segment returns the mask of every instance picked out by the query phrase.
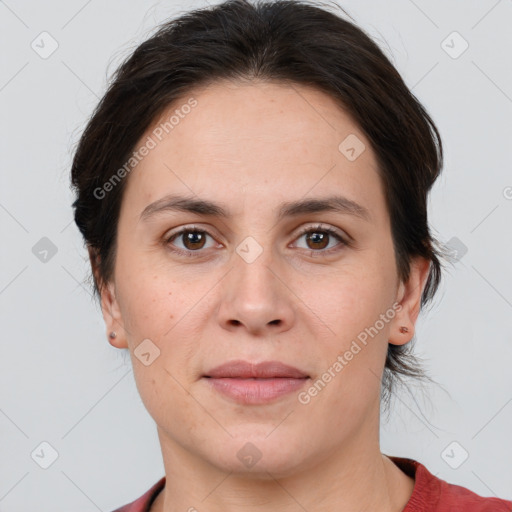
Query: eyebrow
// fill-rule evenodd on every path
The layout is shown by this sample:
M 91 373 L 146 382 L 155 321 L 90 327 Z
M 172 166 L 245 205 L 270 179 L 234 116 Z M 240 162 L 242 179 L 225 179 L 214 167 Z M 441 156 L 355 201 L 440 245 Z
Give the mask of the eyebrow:
M 282 203 L 278 215 L 278 222 L 286 217 L 293 217 L 305 214 L 319 213 L 324 212 L 335 212 L 354 216 L 369 222 L 371 218 L 369 210 L 356 202 L 343 196 L 331 196 L 323 198 L 312 198 L 289 202 Z M 166 196 L 152 203 L 145 207 L 140 216 L 140 220 L 144 221 L 158 214 L 169 211 L 181 211 L 206 216 L 218 217 L 226 219 L 230 217 L 229 211 L 220 204 L 215 203 L 211 201 L 175 195 L 166 195 Z

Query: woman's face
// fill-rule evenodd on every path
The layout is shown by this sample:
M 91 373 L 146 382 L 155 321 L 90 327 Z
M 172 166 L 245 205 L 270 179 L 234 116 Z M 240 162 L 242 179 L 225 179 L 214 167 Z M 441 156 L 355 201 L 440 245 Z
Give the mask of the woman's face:
M 120 214 L 114 281 L 101 293 L 106 325 L 117 332 L 116 346 L 130 349 L 137 386 L 144 404 L 156 422 L 164 455 L 192 457 L 226 471 L 285 476 L 328 460 L 331 456 L 373 448 L 378 439 L 380 384 L 389 341 L 400 345 L 410 340 L 428 264 L 412 269 L 410 284 L 398 283 L 388 213 L 373 151 L 358 126 L 326 94 L 304 87 L 255 82 L 248 84 L 219 83 L 199 90 L 176 103 L 144 134 L 136 148 L 149 148 L 129 175 Z M 267 379 L 248 380 L 248 375 L 221 372 L 213 379 L 214 367 L 241 359 L 249 363 L 278 362 L 300 370 L 293 378 L 274 365 Z M 181 209 L 170 207 L 177 198 L 183 198 Z M 185 200 L 198 202 L 190 212 Z M 408 335 L 398 332 L 401 325 L 409 327 Z M 199 208 L 201 200 L 217 206 Z M 176 117 L 162 129 L 162 125 L 174 113 Z

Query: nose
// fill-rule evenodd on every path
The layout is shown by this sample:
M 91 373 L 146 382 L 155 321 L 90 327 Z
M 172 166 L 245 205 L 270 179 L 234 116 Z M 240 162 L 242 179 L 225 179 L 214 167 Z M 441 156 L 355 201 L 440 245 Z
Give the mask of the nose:
M 233 254 L 233 268 L 221 282 L 222 289 L 221 302 L 218 312 L 218 318 L 222 328 L 231 331 L 244 330 L 253 335 L 273 335 L 290 329 L 294 321 L 296 310 L 294 302 L 298 298 L 292 293 L 293 284 L 288 282 L 289 278 L 283 266 L 276 265 L 270 250 L 264 249 L 256 260 L 249 262 L 237 254 Z

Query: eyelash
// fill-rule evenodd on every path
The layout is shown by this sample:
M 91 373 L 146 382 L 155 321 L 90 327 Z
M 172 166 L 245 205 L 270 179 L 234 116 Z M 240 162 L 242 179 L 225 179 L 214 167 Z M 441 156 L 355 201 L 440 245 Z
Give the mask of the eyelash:
M 325 233 L 337 239 L 340 243 L 328 250 L 316 250 L 310 249 L 310 255 L 314 256 L 320 254 L 325 255 L 329 255 L 342 249 L 342 248 L 352 246 L 346 238 L 342 236 L 335 230 L 327 226 L 318 225 L 316 226 L 303 228 L 296 238 L 299 238 L 306 234 L 320 232 Z M 165 244 L 170 247 L 172 241 L 185 233 L 202 233 L 206 234 L 212 238 L 215 238 L 210 232 L 204 229 L 200 229 L 194 226 L 184 228 L 177 232 L 171 235 L 165 239 Z M 174 247 L 169 249 L 173 252 L 186 257 L 197 257 L 201 256 L 201 249 L 195 251 L 179 249 Z

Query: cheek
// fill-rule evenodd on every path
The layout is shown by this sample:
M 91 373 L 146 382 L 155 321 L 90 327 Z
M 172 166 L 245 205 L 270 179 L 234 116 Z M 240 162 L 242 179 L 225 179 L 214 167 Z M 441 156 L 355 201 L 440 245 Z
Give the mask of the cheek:
M 373 257 L 346 267 L 342 271 L 335 273 L 325 282 L 324 293 L 313 299 L 313 304 L 308 304 L 314 312 L 318 311 L 324 325 L 330 326 L 321 342 L 322 359 L 324 371 L 332 373 L 334 377 L 324 373 L 316 377 L 326 381 L 331 378 L 325 398 L 330 408 L 347 407 L 354 414 L 369 403 L 372 398 L 379 395 L 381 374 L 384 366 L 387 350 L 390 324 L 395 312 L 393 308 L 393 268 L 388 261 L 383 262 Z
M 324 318 L 334 332 L 318 340 L 322 363 L 320 373 L 314 377 L 310 391 L 312 412 L 315 408 L 317 416 L 328 415 L 331 420 L 328 429 L 335 437 L 341 432 L 347 432 L 357 427 L 375 406 L 376 400 L 380 398 L 381 377 L 386 355 L 389 323 L 381 323 L 380 316 L 387 311 L 387 295 L 383 287 L 378 288 L 361 279 L 346 280 L 341 290 L 324 297 L 323 302 L 327 313 Z
M 179 424 L 191 423 L 186 418 L 193 413 L 194 403 L 188 395 L 187 391 L 194 368 L 192 359 L 197 348 L 194 336 L 190 331 L 188 321 L 193 315 L 187 313 L 191 308 L 186 297 L 175 289 L 176 283 L 169 278 L 153 273 L 138 272 L 137 276 L 125 281 L 123 289 L 123 319 L 128 321 L 130 331 L 127 333 L 130 353 L 136 385 L 146 409 L 159 425 L 165 425 L 178 417 L 182 419 Z M 144 353 L 149 353 L 148 357 L 144 358 Z
M 167 368 L 168 362 L 160 356 L 151 366 L 146 367 L 132 357 L 136 386 L 143 404 L 158 426 L 170 428 L 173 432 L 173 436 L 176 436 L 186 441 L 194 431 L 206 427 L 211 429 L 216 427 L 209 422 L 209 417 L 196 401 L 191 399 L 182 375 L 177 374 L 173 368 Z
M 393 288 L 389 270 L 373 265 L 374 270 L 369 270 L 372 266 L 368 261 L 363 264 L 343 267 L 343 271 L 333 271 L 324 281 L 324 286 L 316 289 L 316 293 L 312 294 L 306 303 L 313 311 L 317 312 L 324 324 L 329 327 L 333 336 L 340 340 L 346 340 L 351 337 L 355 337 L 363 330 L 373 325 L 386 310 L 392 305 L 393 297 Z
M 200 286 L 190 286 L 190 282 L 184 281 L 176 271 L 172 273 L 167 269 L 160 269 L 154 264 L 148 265 L 148 261 L 136 261 L 135 257 L 119 265 L 116 275 L 119 285 L 119 300 L 123 322 L 126 326 L 128 343 L 135 369 L 142 365 L 136 357 L 142 348 L 142 343 L 148 344 L 149 352 L 153 351 L 158 354 L 155 364 L 162 366 L 174 374 L 187 369 L 186 364 L 194 350 L 194 332 L 191 328 L 191 319 L 197 320 L 197 312 L 202 308 L 196 306 L 204 293 Z M 152 372 L 141 371 L 141 377 L 145 386 L 150 385 L 147 374 Z M 168 373 L 150 377 L 160 380 L 170 378 Z
M 152 258 L 148 258 L 135 250 L 127 253 L 131 256 L 124 256 L 118 260 L 116 270 L 116 279 L 122 316 L 129 331 L 128 336 L 134 338 L 130 341 L 136 344 L 143 338 L 157 339 L 173 325 L 180 314 L 180 310 L 183 306 L 180 300 L 179 285 L 170 273 L 156 267 Z

